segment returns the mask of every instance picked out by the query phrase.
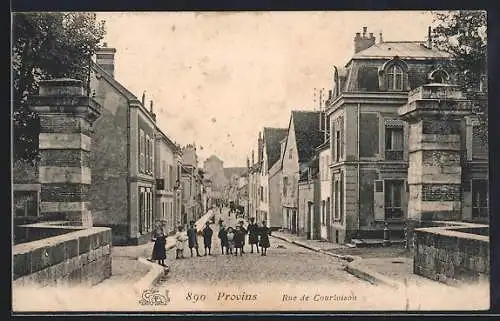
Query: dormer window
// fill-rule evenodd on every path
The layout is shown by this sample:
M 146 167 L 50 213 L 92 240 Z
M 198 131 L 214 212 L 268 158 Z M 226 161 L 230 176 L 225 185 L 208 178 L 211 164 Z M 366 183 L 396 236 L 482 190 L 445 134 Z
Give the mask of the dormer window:
M 433 71 L 428 75 L 428 79 L 430 82 L 431 83 L 446 83 L 449 81 L 450 77 L 448 73 L 443 69 L 440 67 L 439 67 Z
M 379 68 L 379 87 L 381 90 L 394 91 L 405 91 L 409 90 L 408 81 L 408 67 L 406 63 L 398 58 L 399 57 L 394 57 L 394 59 L 387 61 L 383 66 Z
M 403 70 L 400 66 L 396 65 L 394 65 L 389 68 L 387 75 L 387 87 L 389 91 L 402 91 L 403 89 L 403 77 L 404 75 Z

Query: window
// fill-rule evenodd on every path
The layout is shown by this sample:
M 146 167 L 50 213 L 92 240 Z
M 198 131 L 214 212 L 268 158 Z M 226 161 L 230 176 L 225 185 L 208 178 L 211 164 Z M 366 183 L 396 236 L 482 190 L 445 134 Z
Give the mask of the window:
M 143 187 L 139 188 L 139 206 L 138 211 L 139 209 L 139 215 L 138 219 L 139 223 L 139 233 L 144 233 L 144 229 L 145 211 L 145 192 Z
M 334 187 L 334 215 L 335 219 L 339 219 L 340 218 L 339 201 L 339 181 L 337 180 L 335 180 Z
M 150 162 L 149 155 L 150 157 L 150 152 L 149 135 L 146 135 L 145 138 L 145 172 L 148 173 L 149 173 L 150 167 L 149 169 Z
M 173 165 L 168 165 L 168 185 L 170 190 L 172 190 L 175 184 L 173 172 Z M 166 165 L 165 166 L 166 168 Z
M 385 219 L 398 218 L 402 218 L 403 214 L 402 207 L 402 199 L 403 195 L 404 181 L 400 180 L 385 180 L 385 193 L 384 197 L 385 201 L 384 203 L 385 207 Z
M 387 77 L 387 86 L 388 90 L 398 91 L 402 91 L 403 89 L 403 70 L 399 65 L 395 64 L 396 65 L 393 65 L 388 68 Z
M 341 146 L 340 139 L 340 131 L 336 131 L 335 141 L 336 141 L 335 145 L 336 151 L 336 160 L 337 162 L 340 161 Z
M 290 148 L 289 151 L 289 159 L 292 159 L 293 157 L 293 149 Z
M 283 196 L 285 196 L 286 198 L 287 194 L 288 178 L 289 177 L 283 177 Z
M 162 207 L 162 218 L 164 221 L 166 217 L 166 213 L 165 202 L 163 202 L 161 203 Z
M 385 132 L 385 156 L 386 160 L 403 160 L 403 136 L 404 134 L 403 127 L 387 127 L 386 125 Z
M 326 203 L 324 199 L 322 202 L 321 215 L 322 213 L 321 218 L 321 225 L 325 225 L 326 221 Z
M 475 219 L 483 219 L 488 217 L 488 211 L 489 207 L 488 200 L 488 180 L 472 180 L 472 217 Z
M 139 170 L 141 173 L 145 171 L 145 137 L 143 129 L 139 130 Z

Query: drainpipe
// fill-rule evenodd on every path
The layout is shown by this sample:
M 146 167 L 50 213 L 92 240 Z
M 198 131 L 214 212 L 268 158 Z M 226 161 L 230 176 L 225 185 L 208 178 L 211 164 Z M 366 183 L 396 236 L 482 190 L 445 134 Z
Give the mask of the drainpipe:
M 358 103 L 357 106 L 357 151 L 358 157 L 357 170 L 357 200 L 358 206 L 357 227 L 357 233 L 359 233 L 360 227 L 360 214 L 361 216 L 360 209 L 361 209 L 360 202 L 360 103 Z

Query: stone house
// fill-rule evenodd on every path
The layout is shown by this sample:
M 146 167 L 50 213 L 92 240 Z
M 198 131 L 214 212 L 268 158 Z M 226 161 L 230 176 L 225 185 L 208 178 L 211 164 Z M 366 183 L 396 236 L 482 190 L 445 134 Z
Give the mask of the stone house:
M 298 206 L 299 180 L 304 172 L 307 171 L 308 165 L 315 153 L 315 148 L 323 142 L 323 136 L 320 130 L 321 113 L 314 111 L 292 111 L 289 124 L 286 143 L 283 150 L 282 167 L 281 198 L 283 215 L 286 219 L 286 223 L 285 228 L 293 233 L 300 235 L 306 234 L 307 216 L 307 212 L 301 211 Z
M 271 182 L 270 170 L 280 159 L 280 142 L 286 135 L 288 130 L 285 128 L 276 128 L 264 127 L 261 140 L 262 148 L 262 165 L 260 169 L 260 189 L 259 193 L 260 201 L 260 214 L 259 221 L 266 220 L 268 223 L 270 228 L 276 230 L 282 228 L 282 214 L 280 208 L 279 180 L 274 180 L 272 185 Z M 277 171 L 273 172 L 273 178 L 277 172 Z
M 319 238 L 325 240 L 331 240 L 331 229 L 329 228 L 331 225 L 331 171 L 329 167 L 331 154 L 329 140 L 318 146 L 316 150 L 319 164 L 318 165 L 318 177 L 320 188 L 320 201 L 319 205 L 320 211 L 320 233 Z
M 248 213 L 249 217 L 254 217 L 259 222 L 260 198 L 260 169 L 262 165 L 261 162 L 255 162 L 254 156 L 254 152 L 252 149 L 252 156 L 251 163 L 248 161 L 247 163 L 249 167 L 248 176 L 248 200 L 249 198 L 248 205 Z
M 181 148 L 166 135 L 157 128 L 155 150 L 155 175 L 156 179 L 155 198 L 155 221 L 161 221 L 165 234 L 170 234 L 175 232 L 177 226 L 181 223 L 180 210 L 180 179 L 179 175 L 182 164 Z
M 408 215 L 408 151 L 413 148 L 408 140 L 408 125 L 398 117 L 398 108 L 407 103 L 409 91 L 430 82 L 451 82 L 452 78 L 443 67 L 449 56 L 431 46 L 430 37 L 427 42 L 391 41 L 383 41 L 381 35 L 377 44 L 372 33 L 367 36 L 365 27 L 362 35 L 358 32 L 354 39 L 354 54 L 343 68 L 334 67 L 334 77 L 333 86 L 326 104 L 326 109 L 331 131 L 330 139 L 331 201 L 331 216 L 328 228 L 331 232 L 332 239 L 339 243 L 349 242 L 353 238 L 382 238 L 384 223 L 388 223 L 393 237 L 401 237 L 403 226 Z M 481 190 L 476 198 L 484 200 L 484 182 L 487 176 L 484 159 L 478 156 L 474 159 L 473 151 L 466 149 L 471 170 L 466 173 L 474 173 L 468 188 L 464 188 L 464 197 L 470 199 L 472 194 L 467 194 L 475 185 L 477 191 Z M 464 124 L 467 146 L 472 146 L 474 127 L 472 120 Z M 467 213 L 467 204 L 473 203 L 464 201 L 464 209 Z

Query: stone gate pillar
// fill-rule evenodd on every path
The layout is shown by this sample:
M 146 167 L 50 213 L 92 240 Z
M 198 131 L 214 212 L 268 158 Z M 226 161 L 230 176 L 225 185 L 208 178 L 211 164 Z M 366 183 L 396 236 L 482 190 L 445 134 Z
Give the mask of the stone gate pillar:
M 409 124 L 408 151 L 409 158 L 408 179 L 409 190 L 408 213 L 409 240 L 412 240 L 412 232 L 414 227 L 421 226 L 423 221 L 442 220 L 461 220 L 461 160 L 462 154 L 461 133 L 461 123 L 467 115 L 471 114 L 472 104 L 465 97 L 458 86 L 443 84 L 429 84 L 420 87 L 410 92 L 407 104 L 399 109 L 399 116 Z
M 84 89 L 81 81 L 72 79 L 56 79 L 40 82 L 39 95 L 31 97 L 31 109 L 39 114 L 40 122 L 39 147 L 40 156 L 39 179 L 41 186 L 41 215 L 74 222 L 75 224 L 87 227 L 92 227 L 92 219 L 89 207 L 89 197 L 88 193 L 91 182 L 91 171 L 89 165 L 92 124 L 100 115 L 101 106 L 94 100 L 84 93 Z

